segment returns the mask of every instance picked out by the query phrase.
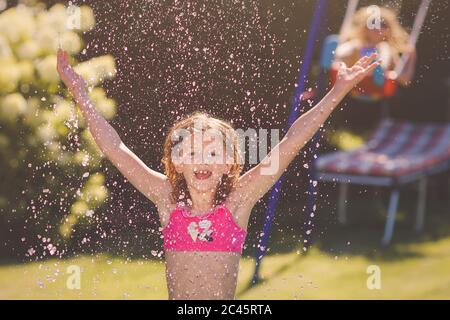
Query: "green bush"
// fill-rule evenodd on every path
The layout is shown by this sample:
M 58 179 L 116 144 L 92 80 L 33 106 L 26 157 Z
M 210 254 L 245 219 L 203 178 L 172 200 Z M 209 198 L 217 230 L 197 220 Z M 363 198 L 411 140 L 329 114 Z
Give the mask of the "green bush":
M 70 13 L 65 6 L 58 4 L 48 9 L 38 2 L 30 6 L 20 5 L 0 13 L 0 199 L 0 256 L 29 257 L 33 259 L 44 256 L 63 254 L 73 234 L 74 228 L 88 228 L 96 219 L 96 214 L 108 196 L 108 191 L 104 185 L 104 178 L 100 171 L 102 156 L 86 126 L 78 109 L 74 105 L 67 91 L 61 83 L 56 70 L 56 49 L 60 45 L 72 55 L 79 54 L 83 47 L 82 34 L 94 27 L 95 21 L 92 10 L 85 5 L 80 8 L 81 24 L 79 29 L 70 30 L 65 26 Z M 90 95 L 100 112 L 109 120 L 116 115 L 116 107 L 114 100 L 107 98 L 104 90 L 97 86 L 104 80 L 115 76 L 115 62 L 112 56 L 101 56 L 79 63 L 72 58 L 77 70 L 84 76 L 90 87 Z

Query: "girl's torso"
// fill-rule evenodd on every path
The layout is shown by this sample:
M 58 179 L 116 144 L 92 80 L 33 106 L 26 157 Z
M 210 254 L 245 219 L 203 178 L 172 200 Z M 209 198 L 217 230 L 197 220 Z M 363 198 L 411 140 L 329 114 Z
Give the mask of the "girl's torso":
M 234 299 L 237 282 L 237 278 L 239 269 L 240 253 L 232 252 L 215 252 L 175 251 L 165 251 L 166 269 L 166 277 L 169 295 L 169 299 L 178 299 L 182 300 L 195 299 L 200 300 L 209 299 L 230 300 Z
M 162 231 L 164 238 L 164 247 L 166 259 L 166 275 L 170 299 L 233 299 L 236 287 L 240 259 L 243 246 L 247 233 L 245 229 L 239 226 L 231 212 L 225 205 L 220 205 L 201 215 L 192 215 L 188 208 L 182 205 L 177 205 L 171 213 Z
M 247 231 L 238 225 L 229 209 L 224 205 L 219 205 L 213 208 L 207 213 L 200 215 L 193 215 L 187 207 L 183 205 L 177 205 L 175 209 L 170 213 L 169 221 L 162 230 L 164 238 L 164 247 L 165 251 L 192 251 L 237 252 L 241 253 L 247 233 Z

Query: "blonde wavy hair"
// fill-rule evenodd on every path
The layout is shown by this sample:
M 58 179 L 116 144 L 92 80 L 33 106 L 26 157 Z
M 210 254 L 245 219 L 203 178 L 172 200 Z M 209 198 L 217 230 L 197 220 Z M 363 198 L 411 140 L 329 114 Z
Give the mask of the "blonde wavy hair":
M 238 145 L 238 135 L 232 126 L 228 122 L 216 118 L 204 112 L 195 112 L 174 124 L 169 131 L 164 144 L 164 149 L 162 161 L 165 167 L 165 173 L 169 180 L 172 186 L 172 198 L 175 203 L 181 201 L 193 203 L 188 190 L 187 184 L 182 174 L 178 173 L 175 168 L 175 165 L 172 159 L 172 151 L 175 145 L 182 141 L 182 136 L 178 139 L 174 139 L 178 130 L 184 129 L 193 132 L 194 128 L 194 123 L 202 122 L 204 130 L 209 129 L 219 130 L 223 137 L 227 137 L 227 139 L 231 139 L 233 163 L 228 174 L 224 174 L 216 191 L 215 200 L 216 205 L 223 203 L 235 186 L 240 176 L 242 169 Z M 223 143 L 225 148 L 226 141 Z
M 386 23 L 390 30 L 390 36 L 387 42 L 396 54 L 400 54 L 407 50 L 409 36 L 406 30 L 402 27 L 394 10 L 384 7 L 380 8 L 381 19 Z M 351 25 L 347 30 L 345 30 L 341 36 L 343 41 L 347 41 L 356 39 L 360 39 L 363 43 L 367 43 L 367 21 L 371 18 L 371 14 L 367 7 L 365 7 L 360 9 L 356 12 Z

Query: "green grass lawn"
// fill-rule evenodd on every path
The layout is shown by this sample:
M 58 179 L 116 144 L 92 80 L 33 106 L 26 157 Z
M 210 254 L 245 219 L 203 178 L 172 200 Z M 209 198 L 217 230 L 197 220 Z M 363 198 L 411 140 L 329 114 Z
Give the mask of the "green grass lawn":
M 300 200 L 294 203 L 282 202 L 279 206 L 271 235 L 268 254 L 263 261 L 261 272 L 263 280 L 257 285 L 249 287 L 254 265 L 251 258 L 244 257 L 241 261 L 237 292 L 237 299 L 450 299 L 450 224 L 448 200 L 437 197 L 439 188 L 435 187 L 430 193 L 425 228 L 420 236 L 412 231 L 416 201 L 414 190 L 403 190 L 392 244 L 386 248 L 379 246 L 386 215 L 386 193 L 376 193 L 366 188 L 351 188 L 352 201 L 349 207 L 349 224 L 345 226 L 338 225 L 335 212 L 336 193 L 324 190 L 320 212 L 316 216 L 313 235 L 314 243 L 308 254 L 301 253 L 303 216 L 299 208 Z M 147 259 L 127 259 L 122 257 L 101 254 L 93 256 L 84 255 L 66 259 L 53 259 L 30 263 L 15 263 L 0 260 L 0 299 L 167 299 L 167 293 L 163 260 Z M 255 237 L 261 229 L 263 213 L 261 208 L 255 210 L 254 215 L 261 218 L 260 223 L 252 221 L 246 243 L 249 247 L 244 252 L 250 255 L 254 254 Z M 66 271 L 71 264 L 81 267 L 81 290 L 67 290 L 66 282 L 69 276 Z M 381 290 L 371 290 L 367 289 L 367 268 L 372 265 L 380 266 L 381 274 Z M 133 253 L 135 247 L 129 247 L 128 251 Z
M 295 252 L 272 255 L 266 258 L 262 266 L 263 282 L 253 287 L 248 287 L 253 268 L 252 259 L 242 258 L 237 295 L 237 299 L 422 299 L 450 299 L 450 237 L 434 241 L 409 244 L 396 244 L 391 250 L 409 253 L 398 259 L 372 258 L 358 254 L 332 256 L 318 249 L 313 249 L 306 255 L 300 255 Z M 0 299 L 167 299 L 167 294 L 163 262 L 151 260 L 128 260 L 101 256 L 83 256 L 66 260 L 48 260 L 44 262 L 0 266 Z M 66 268 L 70 265 L 77 265 L 81 267 L 81 290 L 66 289 Z M 366 284 L 368 275 L 365 271 L 369 265 L 378 265 L 381 269 L 381 290 L 368 290 Z

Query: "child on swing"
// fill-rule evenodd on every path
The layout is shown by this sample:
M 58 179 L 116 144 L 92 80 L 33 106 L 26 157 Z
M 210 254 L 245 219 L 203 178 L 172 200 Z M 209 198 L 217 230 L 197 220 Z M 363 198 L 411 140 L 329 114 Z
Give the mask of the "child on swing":
M 376 7 L 377 13 L 369 7 L 358 9 L 351 24 L 341 35 L 341 43 L 336 50 L 336 64 L 343 62 L 350 66 L 362 57 L 375 52 L 380 56 L 382 63 L 382 72 L 402 86 L 409 86 L 414 76 L 417 59 L 416 49 L 408 43 L 409 35 L 401 25 L 394 11 L 383 7 Z M 338 123 L 346 123 L 346 127 L 350 127 L 353 132 L 365 136 L 369 135 L 382 117 L 387 115 L 387 110 L 385 105 L 378 106 L 373 103 L 385 100 L 384 86 L 378 87 L 373 85 L 373 81 L 366 80 L 362 85 L 363 89 L 353 90 L 351 96 L 356 97 L 365 96 L 370 99 L 352 99 L 352 111 L 347 110 L 338 116 L 343 120 Z M 409 55 L 401 71 L 398 67 L 404 54 Z M 374 16 L 379 14 L 378 20 L 374 20 Z
M 358 10 L 355 15 L 351 26 L 341 34 L 342 44 L 336 49 L 336 60 L 344 62 L 349 65 L 352 65 L 369 51 L 374 50 L 378 53 L 382 61 L 381 65 L 386 72 L 395 70 L 400 62 L 402 53 L 410 55 L 405 66 L 397 76 L 396 81 L 405 86 L 410 83 L 414 75 L 417 57 L 416 53 L 416 49 L 408 44 L 409 35 L 401 25 L 394 11 L 388 8 L 381 7 L 376 9 L 380 12 L 379 26 L 373 21 L 374 12 L 367 7 Z
M 253 206 L 273 185 L 303 147 L 321 127 L 338 104 L 354 86 L 371 73 L 380 64 L 376 54 L 359 59 L 351 68 L 341 64 L 334 87 L 316 106 L 296 120 L 285 136 L 260 163 L 242 175 L 237 146 L 237 134 L 228 123 L 203 113 L 197 113 L 174 124 L 166 139 L 163 159 L 165 175 L 150 169 L 124 144 L 116 131 L 98 112 L 86 93 L 86 83 L 69 64 L 67 53 L 59 49 L 57 55 L 57 71 L 79 106 L 95 141 L 105 155 L 130 183 L 156 205 L 163 234 L 169 299 L 234 299 L 240 258 L 247 233 L 246 229 Z M 209 136 L 202 134 L 206 129 L 221 133 L 219 143 Z M 265 169 L 275 158 L 279 160 L 275 170 L 269 173 Z

